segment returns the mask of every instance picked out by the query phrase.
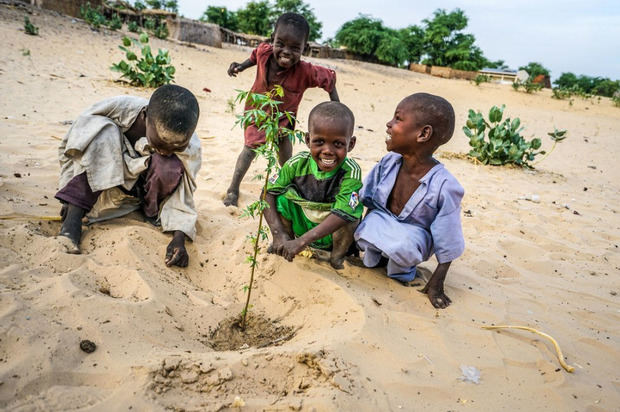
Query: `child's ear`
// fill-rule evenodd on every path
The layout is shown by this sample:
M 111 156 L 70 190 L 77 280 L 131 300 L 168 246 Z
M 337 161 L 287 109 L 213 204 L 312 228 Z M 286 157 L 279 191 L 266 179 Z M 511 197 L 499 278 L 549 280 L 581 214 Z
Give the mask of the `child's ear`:
M 356 136 L 351 136 L 350 140 L 349 138 L 348 148 L 348 152 L 352 151 L 355 146 L 356 142 Z
M 305 132 L 304 137 L 305 142 L 308 147 L 310 146 L 310 137 L 309 132 Z
M 426 125 L 424 126 L 423 126 L 417 138 L 417 141 L 421 143 L 425 142 L 430 141 L 431 138 L 433 133 L 433 129 L 431 125 Z

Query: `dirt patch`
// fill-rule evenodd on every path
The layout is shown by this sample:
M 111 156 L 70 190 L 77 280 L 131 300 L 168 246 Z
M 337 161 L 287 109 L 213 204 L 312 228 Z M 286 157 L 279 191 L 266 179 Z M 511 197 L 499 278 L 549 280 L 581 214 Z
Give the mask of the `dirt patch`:
M 209 339 L 206 343 L 216 351 L 222 351 L 243 349 L 251 347 L 255 347 L 260 348 L 279 344 L 289 340 L 294 336 L 298 329 L 279 324 L 279 321 L 274 321 L 259 314 L 251 314 L 247 316 L 245 330 L 241 330 L 241 317 L 240 315 L 222 320 L 210 334 Z

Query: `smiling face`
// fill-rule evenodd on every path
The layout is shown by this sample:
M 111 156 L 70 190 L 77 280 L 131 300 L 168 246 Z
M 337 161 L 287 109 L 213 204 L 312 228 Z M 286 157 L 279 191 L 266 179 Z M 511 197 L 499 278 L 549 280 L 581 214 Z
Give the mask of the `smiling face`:
M 276 64 L 283 70 L 288 69 L 298 63 L 300 59 L 306 44 L 306 37 L 302 31 L 289 25 L 284 24 L 277 27 L 273 37 L 273 54 Z
M 422 144 L 429 140 L 433 131 L 432 126 L 420 121 L 413 104 L 405 99 L 399 103 L 395 111 L 393 118 L 386 124 L 387 128 L 386 132 L 387 134 L 385 141 L 387 150 L 402 154 L 410 153 L 414 151 Z
M 345 160 L 348 152 L 352 150 L 355 145 L 356 137 L 351 135 L 352 127 L 348 122 L 341 119 L 323 118 L 318 116 L 314 118 L 309 126 L 309 133 L 306 137 L 306 143 L 310 150 L 312 157 L 321 171 L 328 172 L 337 169 Z

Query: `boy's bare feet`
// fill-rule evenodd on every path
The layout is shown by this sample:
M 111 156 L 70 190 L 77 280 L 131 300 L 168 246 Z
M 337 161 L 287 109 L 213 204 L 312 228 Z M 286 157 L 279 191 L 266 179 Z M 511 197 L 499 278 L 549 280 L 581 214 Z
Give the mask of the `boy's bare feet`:
M 345 260 L 344 257 L 337 257 L 331 256 L 329 260 L 330 265 L 335 269 L 344 269 L 343 261 Z
M 67 238 L 71 241 L 71 245 L 67 245 L 67 248 L 66 252 L 72 254 L 81 254 L 80 246 L 79 248 L 82 232 L 82 219 L 85 214 L 85 210 L 77 206 L 69 204 L 64 204 L 61 210 L 61 216 L 63 219 L 63 224 L 60 230 L 59 235 Z
M 238 202 L 239 192 L 237 191 L 232 191 L 228 190 L 226 196 L 223 201 L 224 205 L 228 207 L 229 206 L 238 206 Z

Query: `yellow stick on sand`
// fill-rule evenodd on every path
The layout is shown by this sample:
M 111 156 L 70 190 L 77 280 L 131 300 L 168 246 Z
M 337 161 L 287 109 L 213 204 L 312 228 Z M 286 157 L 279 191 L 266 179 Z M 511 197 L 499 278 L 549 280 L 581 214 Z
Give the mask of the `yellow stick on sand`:
M 59 216 L 39 216 L 23 214 L 12 214 L 10 215 L 6 215 L 0 216 L 0 220 L 32 220 L 53 221 L 61 221 L 62 218 Z
M 552 342 L 555 348 L 558 359 L 560 364 L 567 372 L 571 373 L 574 371 L 574 367 L 570 366 L 565 362 L 563 354 L 559 345 L 554 338 L 547 334 L 530 327 L 509 325 L 499 325 L 495 326 L 482 326 L 483 329 L 491 330 L 496 329 L 519 329 L 529 331 L 533 333 L 537 334 L 546 338 Z

